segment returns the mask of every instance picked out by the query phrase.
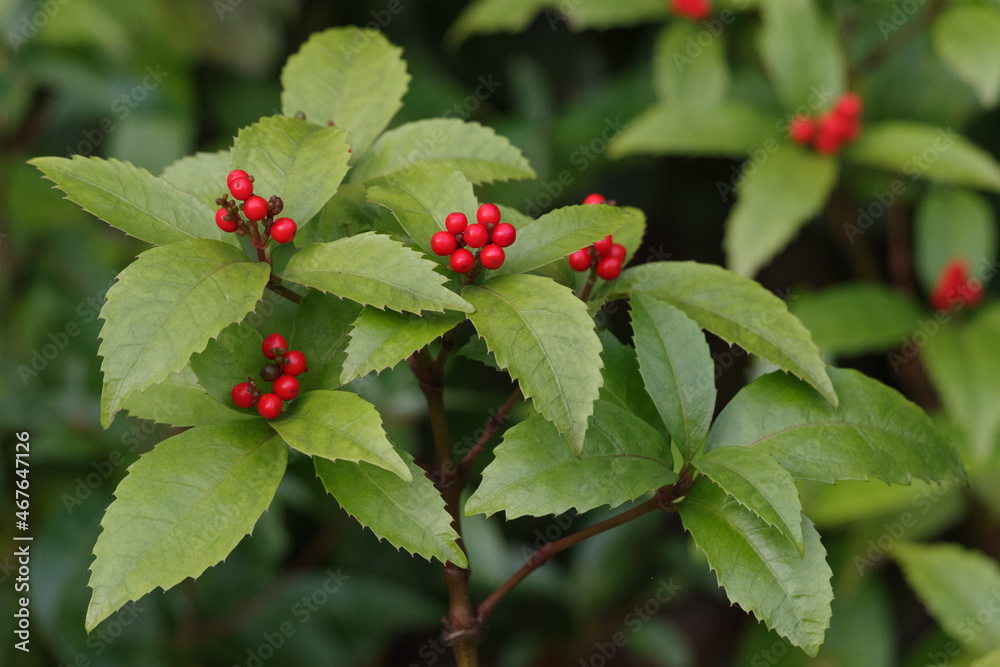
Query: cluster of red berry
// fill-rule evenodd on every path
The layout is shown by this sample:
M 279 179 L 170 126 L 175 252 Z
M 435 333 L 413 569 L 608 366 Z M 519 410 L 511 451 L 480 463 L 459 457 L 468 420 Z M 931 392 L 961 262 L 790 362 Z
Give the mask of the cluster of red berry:
M 500 223 L 501 213 L 495 204 L 485 204 L 480 206 L 476 214 L 477 222 L 470 225 L 466 215 L 460 212 L 453 212 L 446 217 L 445 224 L 447 231 L 441 231 L 434 234 L 431 239 L 431 248 L 438 256 L 450 256 L 450 267 L 458 273 L 467 273 L 474 267 L 477 258 L 468 248 L 480 248 L 478 258 L 484 268 L 491 269 L 498 269 L 505 260 L 504 248 L 510 246 L 516 240 L 516 230 L 510 223 Z
M 849 92 L 842 95 L 832 109 L 823 113 L 817 118 L 807 115 L 797 115 L 790 120 L 788 129 L 789 137 L 795 142 L 802 145 L 812 144 L 817 152 L 828 155 L 836 154 L 844 143 L 855 141 L 861 134 L 861 117 L 863 109 L 863 100 L 855 93 Z
M 611 234 L 599 241 L 568 256 L 568 263 L 573 270 L 580 272 L 586 271 L 594 267 L 598 276 L 605 280 L 613 280 L 620 275 L 627 251 L 623 245 L 614 243 Z M 597 193 L 592 193 L 585 198 L 583 203 L 587 205 L 608 204 L 612 206 L 613 202 L 608 202 L 605 197 Z
M 260 372 L 260 378 L 266 382 L 273 382 L 273 392 L 261 394 L 252 378 L 233 387 L 231 394 L 232 400 L 238 407 L 248 408 L 256 404 L 260 414 L 267 419 L 276 419 L 283 411 L 283 401 L 291 401 L 299 394 L 299 380 L 295 377 L 308 370 L 305 356 L 301 351 L 289 350 L 285 338 L 279 334 L 273 333 L 266 337 L 262 344 L 263 354 L 271 361 L 263 366 Z
M 959 306 L 973 306 L 979 303 L 983 296 L 983 286 L 981 282 L 970 280 L 969 269 L 966 260 L 961 258 L 956 258 L 948 261 L 943 268 L 930 295 L 930 303 L 935 309 L 950 310 Z
M 699 21 L 708 17 L 712 11 L 712 5 L 710 0 L 670 0 L 670 8 L 672 12 L 678 15 L 692 20 Z
M 247 234 L 257 247 L 265 246 L 270 238 L 283 245 L 292 241 L 297 231 L 297 224 L 289 217 L 273 218 L 282 211 L 283 204 L 280 198 L 275 195 L 268 200 L 254 194 L 253 177 L 239 169 L 231 171 L 227 178 L 228 189 L 235 199 L 244 202 L 238 205 L 236 201 L 229 200 L 227 194 L 215 201 L 222 207 L 216 211 L 215 220 L 219 228 L 227 232 L 235 232 L 242 236 Z M 256 223 L 262 221 L 264 226 L 263 236 L 260 234 Z

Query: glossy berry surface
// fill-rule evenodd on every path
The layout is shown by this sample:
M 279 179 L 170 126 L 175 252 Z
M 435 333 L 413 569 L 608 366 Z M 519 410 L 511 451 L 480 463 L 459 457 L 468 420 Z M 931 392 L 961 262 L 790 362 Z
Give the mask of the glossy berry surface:
M 612 280 L 616 278 L 621 274 L 622 264 L 621 260 L 611 257 L 605 257 L 599 261 L 596 267 L 596 272 L 599 277 L 605 280 Z
M 243 206 L 244 213 L 249 220 L 254 221 L 259 221 L 265 218 L 268 213 L 268 202 L 260 196 L 253 195 L 247 199 Z
M 284 354 L 285 362 L 282 370 L 285 375 L 296 376 L 308 370 L 307 368 L 305 355 L 300 351 L 293 350 Z
M 221 208 L 216 211 L 215 218 L 215 222 L 219 228 L 226 232 L 235 232 L 238 228 L 237 222 L 224 218 L 228 213 L 225 208 Z
M 448 256 L 456 250 L 457 244 L 453 233 L 446 231 L 441 231 L 434 234 L 431 239 L 431 248 L 434 253 L 440 256 Z
M 489 241 L 489 232 L 483 224 L 471 224 L 463 233 L 463 239 L 467 245 L 473 248 L 481 248 Z
M 612 236 L 609 235 L 594 244 L 594 248 L 600 257 L 606 257 L 610 251 L 613 245 Z
M 292 241 L 297 231 L 297 224 L 290 218 L 284 217 L 278 219 L 273 222 L 270 228 L 270 234 L 272 239 L 281 244 L 285 244 Z
M 446 229 L 453 234 L 462 233 L 468 225 L 468 220 L 465 214 L 458 212 L 453 212 L 447 216 L 445 221 Z
M 289 375 L 283 375 L 273 382 L 273 390 L 276 395 L 283 400 L 288 401 L 292 400 L 298 395 L 300 385 L 296 377 Z
M 261 368 L 260 375 L 265 382 L 272 382 L 281 376 L 283 370 L 275 363 L 268 363 Z
M 606 203 L 606 198 L 602 195 L 598 193 L 592 193 L 583 200 L 583 204 L 588 205 L 593 205 Z
M 277 418 L 281 414 L 283 407 L 282 401 L 280 397 L 273 393 L 266 393 L 260 397 L 257 404 L 258 412 L 264 417 L 269 420 Z
M 619 259 L 623 264 L 627 253 L 627 249 L 623 245 L 615 243 L 617 244 L 613 244 L 607 255 L 610 258 L 614 258 Z
M 501 218 L 501 213 L 498 207 L 494 204 L 483 204 L 478 208 L 476 217 L 478 222 L 484 225 L 495 225 L 499 223 Z
M 274 359 L 276 354 L 273 350 L 277 348 L 284 350 L 288 349 L 287 341 L 284 337 L 277 333 L 272 333 L 263 340 L 262 345 L 262 353 L 269 359 Z
M 480 253 L 480 260 L 484 267 L 491 270 L 499 268 L 503 264 L 505 257 L 504 248 L 492 243 L 485 246 Z
M 508 223 L 500 223 L 495 227 L 491 233 L 491 239 L 492 243 L 502 248 L 506 248 L 513 244 L 516 239 L 516 229 Z
M 253 195 L 253 183 L 247 178 L 239 177 L 232 180 L 229 184 L 229 189 L 234 198 L 241 200 L 245 200 Z
M 568 260 L 570 267 L 574 270 L 580 272 L 590 270 L 592 258 L 589 249 L 582 249 L 569 255 Z
M 234 386 L 231 392 L 232 401 L 239 407 L 244 408 L 250 408 L 254 403 L 254 398 L 247 382 L 243 382 Z
M 469 272 L 473 267 L 475 263 L 475 257 L 470 251 L 464 248 L 459 248 L 453 252 L 450 258 L 450 266 L 455 271 L 463 274 Z
M 227 177 L 227 187 L 231 187 L 233 182 L 238 178 L 241 178 L 249 180 L 249 174 L 243 170 L 237 169 L 230 172 Z

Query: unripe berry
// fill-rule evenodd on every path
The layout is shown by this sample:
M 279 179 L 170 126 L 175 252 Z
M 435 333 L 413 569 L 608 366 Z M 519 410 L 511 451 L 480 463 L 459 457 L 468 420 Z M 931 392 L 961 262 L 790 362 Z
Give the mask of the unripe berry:
M 229 184 L 229 189 L 234 198 L 242 201 L 247 199 L 253 195 L 253 185 L 249 178 L 238 177 L 232 180 Z
M 455 235 L 448 231 L 440 231 L 433 235 L 431 241 L 431 248 L 434 253 L 440 256 L 447 256 L 454 252 L 457 246 Z
M 249 180 L 249 174 L 243 170 L 237 169 L 230 172 L 227 177 L 227 187 L 231 187 L 234 180 L 241 178 Z
M 598 262 L 596 268 L 596 272 L 599 277 L 605 280 L 612 280 L 616 278 L 620 275 L 622 267 L 622 263 L 619 259 L 611 257 L 605 257 Z
M 260 377 L 266 382 L 273 382 L 282 375 L 282 369 L 275 363 L 268 363 L 261 368 Z
M 249 387 L 249 383 L 243 382 L 234 386 L 231 392 L 232 401 L 239 407 L 244 408 L 250 408 L 254 403 L 254 399 L 253 394 Z
M 284 375 L 274 380 L 273 390 L 276 395 L 285 401 L 289 401 L 295 398 L 299 392 L 299 382 L 296 377 L 289 375 Z
M 285 244 L 292 241 L 297 231 L 297 224 L 290 218 L 284 217 L 278 219 L 273 222 L 270 228 L 270 234 L 272 239 L 281 244 Z
M 468 246 L 474 248 L 481 248 L 489 241 L 489 232 L 483 224 L 471 224 L 463 233 L 463 239 Z
M 300 351 L 292 350 L 284 354 L 285 363 L 281 371 L 286 375 L 296 376 L 308 370 L 307 368 L 305 355 Z
M 505 259 L 505 254 L 503 248 L 492 243 L 485 246 L 480 252 L 480 260 L 485 268 L 493 270 L 499 268 L 503 263 Z
M 468 225 L 468 220 L 465 214 L 458 212 L 453 212 L 446 217 L 446 229 L 453 234 L 458 234 L 463 232 Z
M 602 195 L 597 193 L 592 193 L 583 200 L 583 204 L 587 205 L 591 205 L 602 204 L 606 202 L 606 198 Z
M 612 245 L 612 246 L 608 253 L 607 257 L 619 259 L 623 264 L 627 253 L 627 249 L 622 245 L 617 243 Z
M 491 239 L 492 243 L 503 248 L 509 247 L 516 239 L 516 229 L 510 223 L 500 223 L 495 227 L 491 233 Z
M 495 225 L 499 223 L 501 218 L 501 213 L 498 207 L 494 204 L 482 204 L 477 211 L 477 222 L 486 225 L 488 224 Z
M 450 258 L 450 266 L 455 272 L 463 274 L 469 272 L 473 267 L 475 263 L 475 257 L 470 251 L 464 248 L 459 248 L 453 252 Z
M 263 340 L 262 345 L 262 351 L 265 357 L 273 360 L 276 356 L 275 349 L 287 350 L 288 346 L 285 338 L 277 333 L 272 333 Z
M 613 244 L 612 236 L 608 235 L 607 237 L 598 241 L 593 245 L 599 257 L 606 257 L 610 251 Z
M 792 118 L 789 123 L 788 130 L 789 137 L 792 141 L 801 145 L 807 145 L 812 142 L 816 134 L 817 128 L 816 122 L 813 118 L 804 115 L 800 115 Z
M 215 222 L 219 228 L 226 232 L 234 232 L 238 229 L 238 225 L 235 221 L 226 219 L 228 212 L 225 208 L 221 208 L 216 211 L 215 218 Z
M 569 255 L 568 260 L 570 267 L 574 270 L 580 272 L 589 270 L 591 267 L 592 258 L 589 249 L 582 249 Z
M 243 211 L 247 218 L 252 221 L 259 221 L 264 219 L 268 214 L 268 204 L 266 200 L 259 196 L 253 195 L 247 199 L 243 205 Z
M 280 397 L 273 393 L 266 393 L 259 398 L 257 405 L 258 410 L 261 415 L 267 419 L 271 420 L 277 418 L 281 414 L 283 407 L 282 401 Z

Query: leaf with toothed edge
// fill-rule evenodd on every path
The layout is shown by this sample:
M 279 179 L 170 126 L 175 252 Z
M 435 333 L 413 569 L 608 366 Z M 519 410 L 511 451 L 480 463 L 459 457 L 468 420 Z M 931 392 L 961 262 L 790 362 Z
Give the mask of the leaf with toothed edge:
M 290 344 L 295 349 L 302 351 L 308 361 L 309 372 L 299 376 L 302 393 L 314 389 L 335 389 L 341 386 L 341 377 L 351 327 L 364 308 L 357 303 L 315 290 L 309 290 L 303 299 L 296 312 Z
M 236 384 L 248 381 L 248 377 L 253 377 L 257 385 L 264 386 L 259 376 L 262 365 L 266 362 L 261 353 L 263 339 L 256 329 L 245 320 L 244 322 L 231 324 L 210 340 L 203 351 L 192 356 L 189 364 L 207 394 L 220 403 L 235 408 L 232 399 L 232 389 Z M 255 408 L 247 408 L 246 413 L 258 414 Z
M 446 277 L 434 271 L 437 264 L 423 257 L 420 253 L 385 235 L 369 232 L 328 243 L 317 243 L 297 252 L 291 259 L 281 275 L 284 279 L 377 308 L 418 313 L 424 310 L 442 312 L 446 309 L 469 312 L 473 307 L 445 286 Z
M 96 542 L 89 586 L 94 591 L 87 610 L 86 627 L 88 633 L 121 606 L 159 587 L 166 590 L 188 577 L 199 577 L 207 568 L 221 562 L 252 529 L 261 514 L 267 509 L 284 474 L 288 448 L 263 419 L 195 427 L 160 443 L 128 468 L 128 474 L 115 489 L 115 498 L 102 519 L 103 531 Z
M 676 506 L 684 527 L 707 557 L 709 566 L 716 574 L 730 601 L 753 613 L 770 628 L 813 657 L 817 654 L 829 625 L 833 592 L 830 581 L 833 574 L 826 560 L 826 551 L 811 521 L 803 515 L 802 528 L 805 549 L 803 554 L 776 528 L 772 527 L 708 480 L 702 478 Z
M 262 297 L 270 273 L 268 264 L 250 262 L 242 250 L 212 240 L 187 240 L 145 251 L 119 275 L 117 283 L 110 288 L 100 316 L 105 322 L 102 328 L 100 350 L 104 380 L 101 402 L 101 422 L 106 429 L 130 394 L 162 381 L 171 373 L 180 371 L 194 353 L 204 350 L 209 341 L 228 325 L 243 319 Z
M 413 483 L 408 483 L 392 472 L 368 464 L 315 458 L 314 462 L 318 476 L 327 490 L 347 512 L 381 539 L 385 539 L 395 546 L 426 559 L 436 558 L 443 563 L 451 562 L 463 568 L 468 566 L 465 555 L 457 544 L 459 536 L 452 526 L 452 519 L 445 508 L 444 500 L 431 482 L 409 454 L 401 450 L 400 454 L 412 475 Z
M 165 245 L 190 239 L 211 239 L 239 248 L 239 241 L 234 235 L 223 232 L 214 222 L 215 210 L 189 194 L 174 187 L 171 183 L 127 162 L 75 156 L 71 159 L 55 157 L 36 158 L 28 162 L 38 169 L 73 201 L 90 213 L 128 234 L 154 245 Z
M 230 171 L 230 150 L 223 150 L 212 153 L 200 152 L 178 159 L 166 167 L 159 177 L 167 181 L 178 189 L 191 195 L 214 210 L 219 207 L 215 200 L 228 192 L 225 179 Z
M 491 279 L 478 286 L 467 286 L 461 293 L 476 309 L 469 317 L 501 367 L 507 370 L 542 415 L 556 426 L 578 456 L 581 452 L 594 402 L 603 383 L 601 353 L 602 347 L 586 305 L 567 288 L 547 278 L 523 274 L 515 274 Z
M 196 375 L 190 366 L 186 366 L 179 372 L 170 374 L 160 383 L 151 385 L 141 392 L 133 392 L 123 404 L 121 409 L 128 412 L 130 416 L 179 427 L 205 425 L 228 421 L 258 418 L 257 410 L 240 410 L 229 400 L 228 405 L 212 399 L 198 382 Z

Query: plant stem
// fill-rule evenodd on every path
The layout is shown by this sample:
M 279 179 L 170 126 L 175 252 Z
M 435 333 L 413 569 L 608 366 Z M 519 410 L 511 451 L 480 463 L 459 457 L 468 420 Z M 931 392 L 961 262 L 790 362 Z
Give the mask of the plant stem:
M 524 398 L 521 390 L 518 386 L 506 400 L 495 414 L 491 416 L 482 435 L 462 459 L 459 465 L 462 476 L 467 475 L 476 459 L 495 434 L 501 429 L 514 406 Z
M 595 267 L 592 267 L 588 276 L 587 281 L 581 291 L 579 299 L 586 302 L 589 297 L 596 280 L 597 276 Z
M 267 285 L 267 288 L 280 295 L 297 304 L 301 304 L 302 300 L 302 296 L 296 292 L 281 284 L 280 279 L 274 276 L 271 279 Z

